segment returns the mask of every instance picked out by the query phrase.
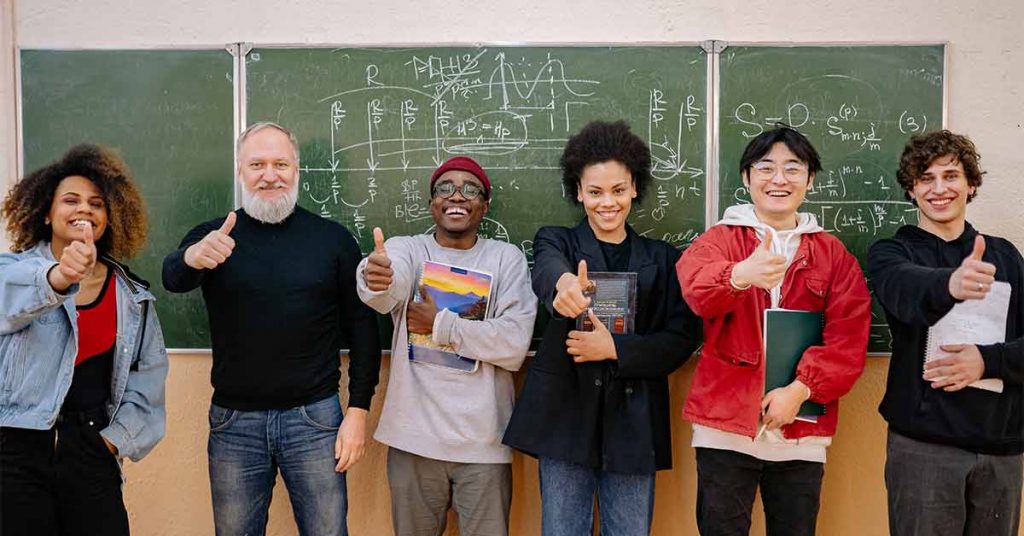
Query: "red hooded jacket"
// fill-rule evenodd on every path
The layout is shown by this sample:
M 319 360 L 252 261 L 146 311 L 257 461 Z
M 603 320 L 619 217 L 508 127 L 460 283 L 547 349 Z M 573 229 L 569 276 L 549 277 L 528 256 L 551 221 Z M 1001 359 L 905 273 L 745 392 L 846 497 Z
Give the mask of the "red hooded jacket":
M 763 311 L 770 306 L 769 292 L 755 287 L 737 291 L 729 282 L 734 264 L 747 258 L 760 243 L 754 227 L 718 224 L 706 231 L 684 252 L 676 267 L 684 299 L 695 313 L 703 318 L 705 343 L 684 408 L 684 419 L 713 428 L 754 437 L 758 429 L 765 377 L 762 331 Z M 785 437 L 832 436 L 836 430 L 839 398 L 850 390 L 863 370 L 871 322 L 870 297 L 863 274 L 856 260 L 837 238 L 825 232 L 802 234 L 801 241 L 782 283 L 780 308 L 824 312 L 823 346 L 811 346 L 805 351 L 797 368 L 797 378 L 810 388 L 812 401 L 826 404 L 826 413 L 815 423 L 796 421 L 782 428 Z

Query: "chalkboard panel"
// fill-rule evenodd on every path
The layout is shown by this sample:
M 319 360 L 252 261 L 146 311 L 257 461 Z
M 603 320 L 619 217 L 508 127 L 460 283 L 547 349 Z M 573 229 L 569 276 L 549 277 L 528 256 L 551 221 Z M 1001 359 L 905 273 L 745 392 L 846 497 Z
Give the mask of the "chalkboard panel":
M 822 156 L 822 169 L 801 210 L 815 214 L 822 227 L 838 236 L 864 265 L 870 243 L 892 235 L 901 224 L 917 224 L 916 210 L 906 199 L 895 178 L 899 157 L 911 134 L 942 128 L 944 46 L 929 46 L 799 47 L 730 47 L 720 54 L 720 172 L 719 213 L 732 204 L 749 201 L 749 194 L 743 186 L 738 167 L 743 148 L 751 138 L 780 121 L 797 128 L 808 137 Z M 891 340 L 882 310 L 877 303 L 873 307 L 872 333 L 869 347 L 872 352 L 889 352 Z
M 683 247 L 704 229 L 706 129 L 706 56 L 698 47 L 605 47 L 519 48 L 483 47 L 477 48 L 353 49 L 254 49 L 246 58 L 247 123 L 271 120 L 293 129 L 301 144 L 302 206 L 343 223 L 356 234 L 364 251 L 372 249 L 372 227 L 381 226 L 387 235 L 426 233 L 434 225 L 428 210 L 428 178 L 439 163 L 456 154 L 471 155 L 486 169 L 494 185 L 490 212 L 482 227 L 482 234 L 516 244 L 530 257 L 533 235 L 540 225 L 574 225 L 583 215 L 563 196 L 558 161 L 567 138 L 592 119 L 627 120 L 638 135 L 652 142 L 656 181 L 643 205 L 634 208 L 629 221 L 639 233 Z
M 82 51 L 21 50 L 22 109 L 25 171 L 29 172 L 58 158 L 72 145 L 86 141 L 117 148 L 137 178 L 149 211 L 150 229 L 148 245 L 138 258 L 128 262 L 134 271 L 151 282 L 168 347 L 207 349 L 210 345 L 206 313 L 199 293 L 167 294 L 159 283 L 162 259 L 195 224 L 226 213 L 232 207 L 233 65 L 231 55 L 224 50 Z

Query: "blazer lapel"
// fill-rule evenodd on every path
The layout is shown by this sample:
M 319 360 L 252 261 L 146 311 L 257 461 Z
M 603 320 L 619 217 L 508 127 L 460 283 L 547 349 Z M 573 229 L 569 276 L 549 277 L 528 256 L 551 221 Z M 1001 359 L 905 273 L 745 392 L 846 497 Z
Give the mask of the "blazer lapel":
M 586 260 L 588 271 L 607 271 L 607 266 L 605 262 L 604 257 L 597 239 L 589 225 L 588 221 L 585 219 L 573 229 L 573 230 L 579 245 L 578 255 L 581 260 Z

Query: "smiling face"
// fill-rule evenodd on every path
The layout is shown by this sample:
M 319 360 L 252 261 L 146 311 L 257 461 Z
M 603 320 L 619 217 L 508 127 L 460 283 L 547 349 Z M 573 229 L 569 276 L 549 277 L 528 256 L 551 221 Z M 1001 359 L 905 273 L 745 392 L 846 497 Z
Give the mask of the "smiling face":
M 586 166 L 581 175 L 577 198 L 583 205 L 590 226 L 598 239 L 605 242 L 618 243 L 625 239 L 626 233 L 625 229 L 626 219 L 630 212 L 633 200 L 638 196 L 629 168 L 615 159 Z
M 63 179 L 58 185 L 47 218 L 52 231 L 52 248 L 58 256 L 68 244 L 74 241 L 83 239 L 83 227 L 88 226 L 92 227 L 95 241 L 99 241 L 107 227 L 108 217 L 107 205 L 102 194 L 96 185 L 86 177 L 78 176 L 70 176 Z
M 297 201 L 298 185 L 298 164 L 294 149 L 288 136 L 278 129 L 268 127 L 253 133 L 241 144 L 238 157 L 239 161 L 238 175 L 242 185 L 242 204 L 248 214 L 258 220 L 268 223 L 278 223 L 291 214 Z
M 790 229 L 796 226 L 796 214 L 813 182 L 814 175 L 809 173 L 807 163 L 802 161 L 782 142 L 776 142 L 766 155 L 742 172 L 743 183 L 748 188 L 757 216 L 760 221 L 777 229 Z
M 974 194 L 975 188 L 969 185 L 962 163 L 951 155 L 945 155 L 932 161 L 928 168 L 915 180 L 913 188 L 909 193 L 919 210 L 919 226 L 935 234 L 949 239 L 957 237 L 962 233 L 966 217 L 966 206 L 969 197 Z
M 483 194 L 484 188 L 482 183 L 474 174 L 461 170 L 450 170 L 438 177 L 434 184 L 430 205 L 431 213 L 436 225 L 436 237 L 439 243 L 445 245 L 456 240 L 474 237 L 477 233 L 483 217 L 487 214 L 489 207 L 489 201 Z M 468 182 L 473 184 L 481 191 L 474 199 L 466 199 L 461 191 L 463 184 Z M 438 186 L 450 182 L 454 187 L 454 193 L 449 197 L 445 198 L 437 192 Z

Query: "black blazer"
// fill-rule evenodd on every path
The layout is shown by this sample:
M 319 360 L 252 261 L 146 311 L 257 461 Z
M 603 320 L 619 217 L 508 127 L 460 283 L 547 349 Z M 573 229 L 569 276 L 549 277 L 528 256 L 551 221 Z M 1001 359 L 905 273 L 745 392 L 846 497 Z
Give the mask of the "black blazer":
M 667 375 L 683 364 L 693 352 L 697 344 L 700 322 L 683 301 L 674 266 L 681 253 L 665 242 L 641 237 L 627 225 L 627 238 L 630 242 L 629 270 L 637 273 L 637 306 L 634 335 L 612 334 L 619 359 L 576 364 L 566 350 L 565 342 L 576 321 L 559 316 L 553 309 L 556 282 L 565 271 L 575 273 L 580 260 L 587 260 L 588 271 L 607 271 L 601 248 L 586 219 L 574 228 L 548 227 L 540 228 L 533 243 L 534 265 L 532 276 L 533 290 L 551 315 L 502 442 L 532 456 L 551 458 L 618 473 L 646 474 L 671 467 L 671 439 Z

